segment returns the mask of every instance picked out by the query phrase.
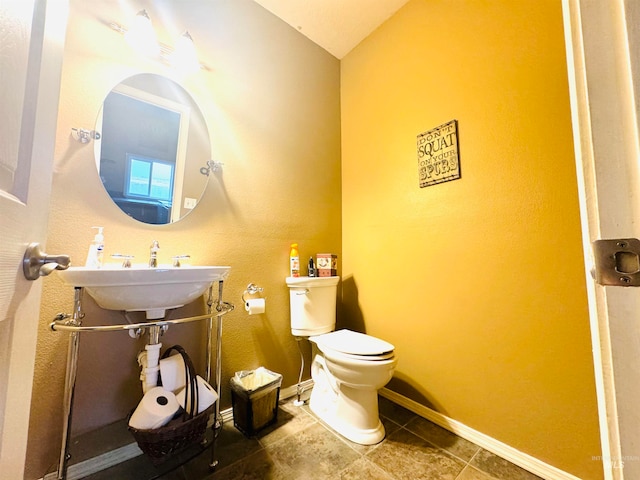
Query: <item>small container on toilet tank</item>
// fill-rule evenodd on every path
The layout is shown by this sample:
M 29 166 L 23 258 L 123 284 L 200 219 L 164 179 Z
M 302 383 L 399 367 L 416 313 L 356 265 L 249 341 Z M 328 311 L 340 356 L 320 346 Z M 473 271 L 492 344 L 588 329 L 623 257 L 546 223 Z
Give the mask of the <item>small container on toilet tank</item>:
M 323 253 L 321 254 L 317 254 L 317 260 L 316 262 L 318 274 L 319 277 L 337 276 L 337 255 L 328 253 Z

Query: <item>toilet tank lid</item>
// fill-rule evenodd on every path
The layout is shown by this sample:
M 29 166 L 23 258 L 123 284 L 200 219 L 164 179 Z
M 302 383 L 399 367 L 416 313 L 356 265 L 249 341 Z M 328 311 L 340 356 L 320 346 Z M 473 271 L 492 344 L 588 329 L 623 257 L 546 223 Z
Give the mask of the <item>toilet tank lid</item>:
M 317 287 L 325 287 L 334 286 L 338 284 L 340 278 L 339 276 L 319 277 L 314 277 L 302 276 L 300 277 L 286 277 L 286 282 L 287 286 L 292 287 L 306 287 L 310 288 Z
M 394 351 L 394 346 L 388 342 L 372 336 L 344 329 L 312 337 L 308 339 L 336 351 L 354 355 L 370 355 L 372 356 L 386 354 Z

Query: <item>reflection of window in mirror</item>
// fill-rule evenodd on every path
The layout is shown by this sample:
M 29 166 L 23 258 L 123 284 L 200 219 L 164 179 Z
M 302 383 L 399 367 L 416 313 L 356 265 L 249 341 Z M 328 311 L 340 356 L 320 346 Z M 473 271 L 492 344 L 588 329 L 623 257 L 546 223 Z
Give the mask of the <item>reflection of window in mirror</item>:
M 173 220 L 171 212 L 171 204 L 180 205 L 181 190 L 186 148 L 180 143 L 186 140 L 190 112 L 188 107 L 127 86 L 121 85 L 107 96 L 103 105 L 102 146 L 100 157 L 100 175 L 106 190 L 123 211 L 134 218 L 147 223 L 166 223 Z
M 172 199 L 173 187 L 173 179 L 174 163 L 164 162 L 158 159 L 146 158 L 128 153 L 128 165 L 127 182 L 125 192 L 126 196 L 144 199 L 154 200 L 166 203 L 170 208 Z

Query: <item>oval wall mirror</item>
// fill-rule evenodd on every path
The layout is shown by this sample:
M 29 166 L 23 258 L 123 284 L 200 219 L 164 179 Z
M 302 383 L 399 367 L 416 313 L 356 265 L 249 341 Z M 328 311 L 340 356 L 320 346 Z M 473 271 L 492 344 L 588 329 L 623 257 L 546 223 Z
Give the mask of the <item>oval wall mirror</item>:
M 211 156 L 211 145 L 204 117 L 195 102 L 185 89 L 172 80 L 157 74 L 138 74 L 124 80 L 110 91 L 103 103 L 95 131 L 100 133 L 100 139 L 95 142 L 96 163 L 103 186 L 116 205 L 127 215 L 142 222 L 152 224 L 167 224 L 181 219 L 195 207 L 207 184 L 209 170 L 205 168 Z

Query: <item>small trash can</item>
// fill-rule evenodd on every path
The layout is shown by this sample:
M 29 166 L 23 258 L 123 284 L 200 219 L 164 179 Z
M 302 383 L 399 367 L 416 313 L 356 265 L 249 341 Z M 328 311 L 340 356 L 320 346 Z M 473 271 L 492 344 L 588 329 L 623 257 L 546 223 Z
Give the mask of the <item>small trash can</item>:
M 230 380 L 231 386 L 234 426 L 246 436 L 252 436 L 260 430 L 274 423 L 277 419 L 279 395 L 282 381 L 282 375 L 270 371 L 263 367 L 257 369 L 237 372 Z

